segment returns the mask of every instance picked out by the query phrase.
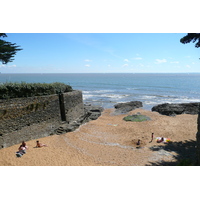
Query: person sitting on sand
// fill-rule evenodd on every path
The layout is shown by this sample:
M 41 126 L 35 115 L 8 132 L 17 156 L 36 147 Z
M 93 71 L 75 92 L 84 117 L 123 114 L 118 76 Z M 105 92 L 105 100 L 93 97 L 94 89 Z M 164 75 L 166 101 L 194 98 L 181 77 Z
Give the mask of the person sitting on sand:
M 28 147 L 24 141 L 22 141 L 22 143 L 18 149 L 20 152 L 20 150 L 24 150 L 24 152 L 27 148 L 28 150 Z
M 16 156 L 19 157 L 20 157 L 24 154 L 26 154 L 26 149 L 28 149 L 28 145 L 27 147 L 26 144 L 23 140 L 22 143 L 18 149 L 17 153 L 16 151 Z
M 139 145 L 140 145 L 140 138 L 136 144 Z
M 36 141 L 36 148 L 45 147 L 47 147 L 47 145 L 43 144 L 38 141 Z

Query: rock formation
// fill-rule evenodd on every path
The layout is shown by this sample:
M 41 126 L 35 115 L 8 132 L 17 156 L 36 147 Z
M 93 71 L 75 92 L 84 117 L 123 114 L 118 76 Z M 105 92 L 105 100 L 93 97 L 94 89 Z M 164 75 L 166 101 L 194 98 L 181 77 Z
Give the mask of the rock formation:
M 89 121 L 91 120 L 95 120 L 101 115 L 101 111 L 102 113 L 104 109 L 103 108 L 103 107 L 91 105 L 92 104 L 84 104 L 84 108 L 88 119 Z
M 132 102 L 120 103 L 114 105 L 114 106 L 116 110 L 115 109 L 115 114 L 123 114 L 131 111 L 137 108 L 143 107 L 142 102 L 138 101 L 130 101 Z
M 172 104 L 166 103 L 164 104 L 160 104 L 156 106 L 155 105 L 152 109 L 152 111 L 160 112 L 159 113 L 163 115 L 172 116 L 182 114 L 198 114 L 199 110 L 199 107 L 200 103 L 188 103 Z
M 90 104 L 85 104 L 84 106 L 85 114 L 81 116 L 76 120 L 70 123 L 63 123 L 63 125 L 59 127 L 59 128 L 55 130 L 56 132 L 56 134 L 62 134 L 67 132 L 71 132 L 77 129 L 80 125 L 90 121 L 92 120 L 96 120 L 100 115 L 101 117 L 101 111 L 102 113 L 104 109 L 103 108 L 98 106 L 94 106 Z

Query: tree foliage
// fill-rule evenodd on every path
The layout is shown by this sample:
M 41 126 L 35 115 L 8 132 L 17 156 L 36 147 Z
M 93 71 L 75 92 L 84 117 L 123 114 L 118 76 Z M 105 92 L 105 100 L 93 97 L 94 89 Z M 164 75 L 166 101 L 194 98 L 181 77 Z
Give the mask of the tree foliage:
M 17 46 L 16 43 L 7 42 L 7 41 L 0 39 L 0 62 L 4 63 L 2 64 L 7 64 L 8 62 L 12 62 L 14 57 L 18 51 L 22 50 L 23 49 L 19 48 L 21 46 Z M 4 38 L 8 36 L 4 33 L 0 33 L 0 37 L 3 37 Z
M 180 42 L 184 44 L 192 42 L 195 43 L 196 41 L 195 47 L 198 48 L 200 47 L 200 33 L 188 33 L 187 35 L 180 39 Z

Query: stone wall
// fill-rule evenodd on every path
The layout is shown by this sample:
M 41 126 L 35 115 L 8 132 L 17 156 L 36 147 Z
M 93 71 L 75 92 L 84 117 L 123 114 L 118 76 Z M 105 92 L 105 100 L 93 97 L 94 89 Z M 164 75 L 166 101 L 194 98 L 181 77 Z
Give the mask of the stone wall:
M 78 119 L 84 115 L 85 115 L 85 113 L 83 101 L 82 96 L 82 92 L 78 91 L 73 91 L 75 92 L 69 92 L 64 94 L 64 101 L 66 117 L 66 121 L 69 123 L 74 121 Z
M 45 124 L 54 125 L 56 124 L 57 126 L 62 122 L 61 117 L 59 98 L 59 95 L 48 95 L 46 96 L 31 97 L 25 98 L 20 98 L 5 100 L 0 99 L 0 148 L 2 148 L 17 144 L 24 140 L 26 141 L 29 140 L 47 136 L 53 133 L 46 131 L 46 127 Z M 67 123 L 70 123 L 77 119 L 84 114 L 84 106 L 82 98 L 82 91 L 74 91 L 72 92 L 64 93 L 63 95 L 66 120 Z M 43 124 L 44 130 L 39 133 L 28 131 L 21 131 L 28 127 L 34 126 L 38 124 Z

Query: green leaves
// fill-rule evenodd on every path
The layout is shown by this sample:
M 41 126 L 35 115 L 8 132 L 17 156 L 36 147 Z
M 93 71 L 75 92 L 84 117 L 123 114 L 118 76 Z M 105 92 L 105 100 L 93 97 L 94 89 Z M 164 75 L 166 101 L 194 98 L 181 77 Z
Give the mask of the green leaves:
M 8 64 L 6 63 L 11 62 L 15 59 L 12 58 L 16 55 L 17 51 L 23 50 L 16 45 L 16 43 L 11 43 L 4 40 L 0 39 L 0 62 L 4 63 L 2 64 Z M 0 37 L 6 37 L 8 36 L 4 33 L 0 33 Z
M 8 83 L 0 84 L 0 99 L 18 98 L 23 97 L 41 96 L 46 95 L 57 94 L 60 92 L 68 92 L 72 91 L 72 87 L 63 83 L 56 82 L 48 84 L 46 83 L 26 83 L 24 82 L 18 83 L 6 82 Z
M 198 48 L 200 47 L 200 33 L 188 33 L 187 35 L 180 39 L 180 42 L 184 44 L 192 42 L 195 43 L 196 41 L 195 47 Z

